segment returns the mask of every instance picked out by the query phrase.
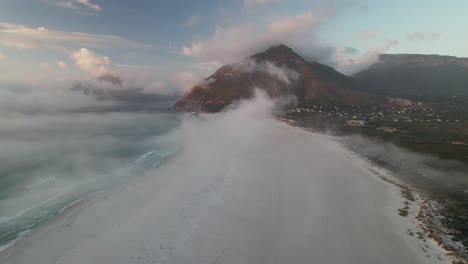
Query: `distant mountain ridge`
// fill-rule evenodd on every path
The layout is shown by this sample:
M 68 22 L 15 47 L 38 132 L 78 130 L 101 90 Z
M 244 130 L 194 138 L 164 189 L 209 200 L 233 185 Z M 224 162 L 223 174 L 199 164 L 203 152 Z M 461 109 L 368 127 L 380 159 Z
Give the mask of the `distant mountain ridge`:
M 218 112 L 228 105 L 238 100 L 252 97 L 254 89 L 258 88 L 263 90 L 273 97 L 285 95 L 294 95 L 300 104 L 335 105 L 366 104 L 371 105 L 395 104 L 399 102 L 399 97 L 416 98 L 420 100 L 432 97 L 468 97 L 468 58 L 459 58 L 451 56 L 410 54 L 381 54 L 376 62 L 368 68 L 350 77 L 340 73 L 332 67 L 315 62 L 308 62 L 290 48 L 284 45 L 278 45 L 270 48 L 265 51 L 246 58 L 238 63 L 224 65 L 202 83 L 195 86 L 173 105 L 172 109 L 186 111 Z
M 468 58 L 463 58 L 452 56 L 432 54 L 425 55 L 423 54 L 380 54 L 378 60 L 376 64 L 382 63 L 385 64 L 410 65 L 417 66 L 433 66 L 454 65 L 458 65 L 468 67 Z
M 379 60 L 368 68 L 352 76 L 358 86 L 367 91 L 385 95 L 400 96 L 468 96 L 468 58 L 460 58 L 451 56 L 433 55 L 405 54 L 383 54 L 379 56 Z
M 263 90 L 273 97 L 290 94 L 295 95 L 300 103 L 307 104 L 370 104 L 382 99 L 371 95 L 367 92 L 357 89 L 353 80 L 349 77 L 338 72 L 331 67 L 315 62 L 308 62 L 288 47 L 284 45 L 278 45 L 270 48 L 264 52 L 248 57 L 243 61 L 223 66 L 201 84 L 195 86 L 178 101 L 172 108 L 176 110 L 191 111 L 217 112 L 238 99 L 252 98 L 255 87 Z M 284 74 L 289 75 L 287 80 L 284 79 Z

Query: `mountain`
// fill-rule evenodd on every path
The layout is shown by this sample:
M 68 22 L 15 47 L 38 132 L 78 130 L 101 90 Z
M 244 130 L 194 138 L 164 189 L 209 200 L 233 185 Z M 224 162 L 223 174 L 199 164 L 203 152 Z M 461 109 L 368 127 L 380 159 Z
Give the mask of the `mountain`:
M 306 104 L 353 104 L 357 103 L 368 104 L 380 99 L 356 88 L 353 80 L 330 67 L 316 62 L 307 62 L 290 48 L 284 45 L 279 45 L 270 48 L 264 52 L 245 58 L 243 61 L 223 66 L 212 75 L 205 79 L 203 83 L 196 85 L 175 104 L 172 109 L 184 111 L 194 111 L 215 112 L 219 111 L 236 100 L 252 97 L 255 86 L 263 90 L 273 97 L 289 94 L 295 95 L 299 103 Z
M 468 58 L 459 58 L 450 56 L 432 55 L 402 54 L 384 54 L 379 56 L 379 60 L 369 68 L 352 76 L 356 81 L 359 86 L 368 91 L 385 95 L 402 96 L 440 96 L 444 97 L 455 96 L 468 96 Z

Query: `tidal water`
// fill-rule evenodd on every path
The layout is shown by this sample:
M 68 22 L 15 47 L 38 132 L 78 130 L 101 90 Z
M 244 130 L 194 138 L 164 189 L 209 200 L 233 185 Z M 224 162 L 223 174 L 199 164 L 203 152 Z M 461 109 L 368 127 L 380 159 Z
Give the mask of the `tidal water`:
M 177 152 L 177 145 L 169 142 L 165 136 L 179 124 L 179 115 L 166 111 L 154 111 L 150 113 L 121 112 L 33 114 L 11 114 L 3 116 L 0 126 L 0 249 L 3 249 L 35 227 L 86 196 L 91 195 L 145 174 L 159 165 Z

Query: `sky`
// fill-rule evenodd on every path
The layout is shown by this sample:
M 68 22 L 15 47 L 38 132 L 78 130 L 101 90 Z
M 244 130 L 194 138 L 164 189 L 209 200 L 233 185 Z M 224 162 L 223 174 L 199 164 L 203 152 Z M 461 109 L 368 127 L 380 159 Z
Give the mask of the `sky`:
M 199 79 L 208 76 L 223 64 L 234 62 L 279 43 L 283 43 L 291 47 L 308 60 L 314 60 L 327 64 L 348 75 L 363 69 L 373 63 L 379 53 L 403 53 L 438 54 L 468 57 L 468 35 L 465 27 L 468 23 L 468 0 L 441 1 L 437 0 L 394 1 L 336 0 L 211 0 L 190 1 L 174 0 L 169 1 L 151 0 L 126 1 L 122 0 L 0 0 L 0 84 L 53 85 L 61 82 L 98 79 L 103 76 L 115 76 L 126 85 L 157 93 L 182 92 Z

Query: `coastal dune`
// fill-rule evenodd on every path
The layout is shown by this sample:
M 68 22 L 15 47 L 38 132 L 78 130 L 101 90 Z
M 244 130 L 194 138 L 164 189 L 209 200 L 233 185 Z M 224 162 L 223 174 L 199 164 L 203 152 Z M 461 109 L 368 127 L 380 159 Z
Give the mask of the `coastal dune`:
M 39 228 L 16 245 L 1 253 L 0 258 L 1 263 L 71 264 L 94 263 L 106 264 L 133 263 L 385 263 L 443 263 L 442 253 L 436 246 L 427 249 L 431 254 L 422 251 L 406 234 L 407 220 L 396 213 L 402 202 L 396 187 L 382 180 L 368 167 L 366 162 L 353 155 L 331 137 L 290 127 L 274 119 L 269 114 L 274 104 L 263 96 L 259 96 L 255 101 L 241 103 L 236 109 L 216 115 L 203 115 L 198 118 L 186 118 L 179 129 L 167 136 L 167 140 L 179 143 L 181 150 L 177 156 L 144 177 L 140 177 L 120 187 L 84 200 Z

